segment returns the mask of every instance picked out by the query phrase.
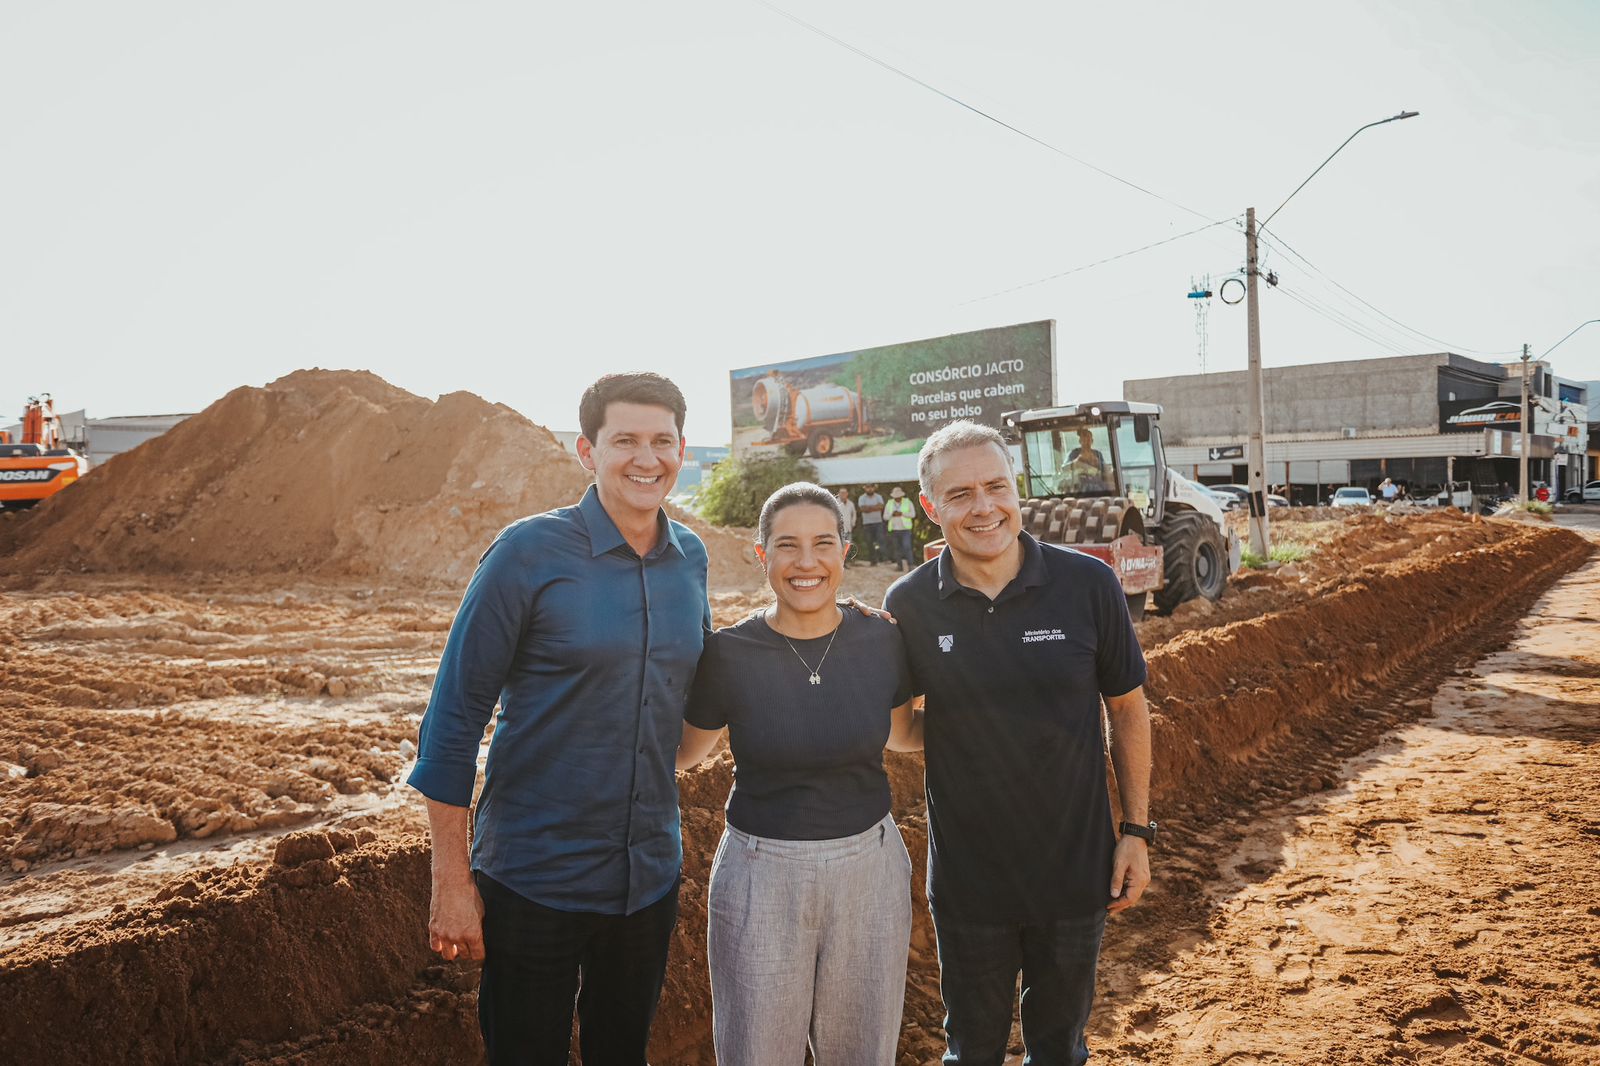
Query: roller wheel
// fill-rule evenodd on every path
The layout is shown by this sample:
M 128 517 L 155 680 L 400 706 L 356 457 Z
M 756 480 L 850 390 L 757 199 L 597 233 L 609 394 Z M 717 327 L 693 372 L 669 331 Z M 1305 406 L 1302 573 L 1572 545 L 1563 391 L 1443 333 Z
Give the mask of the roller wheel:
M 1222 596 L 1228 577 L 1228 556 L 1226 546 L 1218 527 L 1205 516 L 1196 512 L 1184 511 L 1169 514 L 1157 532 L 1157 542 L 1163 547 L 1165 584 L 1154 596 L 1156 607 L 1167 613 L 1187 600 L 1200 597 L 1215 601 Z
M 1088 502 L 1085 511 L 1077 527 L 1074 543 L 1109 544 L 1125 533 L 1125 516 L 1132 508 L 1129 499 L 1118 497 L 1094 499 Z M 1079 500 L 1079 506 L 1084 506 L 1084 502 Z

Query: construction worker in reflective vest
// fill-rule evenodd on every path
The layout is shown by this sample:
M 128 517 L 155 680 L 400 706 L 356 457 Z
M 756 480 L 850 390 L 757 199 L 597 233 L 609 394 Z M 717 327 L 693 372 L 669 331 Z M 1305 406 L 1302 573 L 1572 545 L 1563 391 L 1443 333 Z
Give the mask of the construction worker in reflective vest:
M 885 516 L 890 542 L 891 551 L 898 569 L 902 571 L 911 569 L 913 565 L 912 550 L 913 546 L 912 531 L 915 505 L 907 498 L 903 489 L 897 486 L 891 490 L 890 499 L 885 508 Z

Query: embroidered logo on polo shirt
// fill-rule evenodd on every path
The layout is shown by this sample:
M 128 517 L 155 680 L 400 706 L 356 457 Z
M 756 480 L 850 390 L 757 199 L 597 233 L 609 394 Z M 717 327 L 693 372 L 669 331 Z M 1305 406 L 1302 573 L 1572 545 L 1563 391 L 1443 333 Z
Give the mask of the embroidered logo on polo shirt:
M 1029 643 L 1045 641 L 1063 641 L 1067 638 L 1061 629 L 1035 629 L 1025 631 L 1022 637 L 1022 643 Z
M 940 635 L 937 639 L 941 651 L 947 653 L 951 651 L 953 647 L 953 635 Z

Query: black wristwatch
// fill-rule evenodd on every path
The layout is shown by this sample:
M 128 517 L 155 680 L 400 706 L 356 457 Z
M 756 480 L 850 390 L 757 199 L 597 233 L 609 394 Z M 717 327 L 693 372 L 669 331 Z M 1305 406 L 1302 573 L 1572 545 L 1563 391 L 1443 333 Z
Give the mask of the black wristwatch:
M 1158 824 L 1153 820 L 1144 825 L 1124 821 L 1119 826 L 1119 834 L 1138 837 L 1153 845 L 1157 836 Z

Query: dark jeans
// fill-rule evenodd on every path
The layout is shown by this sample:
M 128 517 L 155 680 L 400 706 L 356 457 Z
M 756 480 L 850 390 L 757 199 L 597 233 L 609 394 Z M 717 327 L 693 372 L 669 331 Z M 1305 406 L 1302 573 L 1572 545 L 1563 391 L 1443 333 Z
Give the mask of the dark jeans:
M 491 1065 L 567 1066 L 576 995 L 582 1062 L 587 1066 L 645 1066 L 649 1032 L 663 983 L 671 936 L 677 920 L 678 883 L 659 901 L 630 916 L 558 911 L 535 903 L 479 872 L 476 877 L 485 910 L 483 928 L 486 954 L 479 992 L 479 1021 Z
M 911 530 L 891 530 L 889 535 L 893 558 L 898 563 L 903 561 L 908 568 L 913 568 L 915 564 L 912 554 L 913 550 L 913 536 Z
M 885 528 L 882 522 L 871 524 L 863 524 L 861 528 L 862 536 L 861 551 L 871 564 L 878 562 L 885 555 Z
M 948 1050 L 942 1061 L 947 1066 L 1000 1066 L 1006 1056 L 1018 971 L 1022 972 L 1021 1019 L 1027 1066 L 1078 1066 L 1089 1059 L 1084 1033 L 1092 1007 L 1097 959 L 1106 918 L 1104 910 L 1089 916 L 1036 925 L 978 924 L 941 918 L 937 906 L 933 913 L 940 963 Z

